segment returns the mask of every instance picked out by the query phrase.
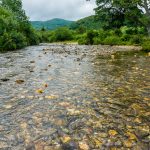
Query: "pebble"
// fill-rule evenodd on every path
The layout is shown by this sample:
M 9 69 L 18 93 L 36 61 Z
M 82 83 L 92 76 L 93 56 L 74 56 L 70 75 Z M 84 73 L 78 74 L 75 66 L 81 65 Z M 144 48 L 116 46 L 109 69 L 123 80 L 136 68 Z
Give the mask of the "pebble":
M 63 150 L 78 150 L 78 146 L 75 142 L 71 141 L 71 142 L 63 144 L 62 147 Z

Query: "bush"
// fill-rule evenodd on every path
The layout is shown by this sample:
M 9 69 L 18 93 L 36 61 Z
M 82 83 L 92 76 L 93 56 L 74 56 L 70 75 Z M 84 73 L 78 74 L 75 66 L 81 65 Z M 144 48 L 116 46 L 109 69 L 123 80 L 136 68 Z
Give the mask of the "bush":
M 141 44 L 142 42 L 142 37 L 139 35 L 136 35 L 132 36 L 130 40 L 131 44 Z
M 133 27 L 129 27 L 128 29 L 127 27 L 126 34 L 130 34 L 133 35 L 138 34 L 138 29 Z
M 5 32 L 0 38 L 0 51 L 3 51 L 15 49 L 17 48 L 16 43 L 15 44 L 10 35 L 11 34 L 9 34 Z
M 98 31 L 93 30 L 89 30 L 89 31 L 86 32 L 88 33 L 82 34 L 84 35 L 80 37 L 78 41 L 79 45 L 80 44 L 93 45 L 94 43 L 94 38 L 98 37 L 99 34 Z
M 146 28 L 142 27 L 138 27 L 137 30 L 138 28 L 138 34 L 146 35 L 147 33 Z
M 121 41 L 120 37 L 114 36 L 109 36 L 111 37 L 107 37 L 102 43 L 106 45 L 122 45 L 122 41 Z
M 118 36 L 122 36 L 122 33 L 120 29 L 115 29 L 114 32 L 115 35 Z
M 29 45 L 38 45 L 40 41 L 40 38 L 36 32 L 33 31 L 30 33 L 30 37 L 28 37 Z
M 78 40 L 78 44 L 81 45 L 87 45 L 88 44 L 87 41 L 86 34 L 85 34 L 81 36 L 80 37 Z
M 22 33 L 12 32 L 11 31 L 11 35 L 10 33 L 12 43 L 15 43 L 16 44 L 16 48 L 19 49 L 28 45 L 27 44 L 26 38 Z
M 101 40 L 102 41 L 108 36 L 110 36 L 110 33 L 108 31 L 100 30 L 99 29 L 98 36 L 97 38 Z
M 121 38 L 121 39 L 123 42 L 127 42 L 130 41 L 131 37 L 131 35 L 125 34 L 123 34 Z
M 98 32 L 93 30 L 91 30 L 87 32 L 86 38 L 87 44 L 88 44 L 92 45 L 94 42 L 94 37 L 98 36 Z
M 14 30 L 13 32 L 7 33 L 6 32 L 3 34 L 4 35 L 0 37 L 0 45 L 1 45 L 0 49 L 1 51 L 12 50 L 19 49 L 24 47 L 27 46 L 27 42 L 25 36 L 23 34 L 15 32 Z
M 142 49 L 145 51 L 150 52 L 150 39 L 145 40 L 142 44 Z
M 86 32 L 86 28 L 83 26 L 79 26 L 77 30 L 75 31 L 79 34 L 84 34 Z
M 94 40 L 94 44 L 93 42 L 94 45 L 103 44 L 103 40 L 100 39 L 102 38 L 96 37 L 92 40 Z
M 138 34 L 138 29 L 134 27 L 130 27 L 124 26 L 125 27 L 121 27 L 121 30 L 122 34 L 128 34 L 133 35 Z
M 55 30 L 53 38 L 55 38 L 52 40 L 57 42 L 58 41 L 68 41 L 73 39 L 72 30 L 71 32 L 68 28 L 64 27 L 61 27 L 63 28 L 59 28 Z

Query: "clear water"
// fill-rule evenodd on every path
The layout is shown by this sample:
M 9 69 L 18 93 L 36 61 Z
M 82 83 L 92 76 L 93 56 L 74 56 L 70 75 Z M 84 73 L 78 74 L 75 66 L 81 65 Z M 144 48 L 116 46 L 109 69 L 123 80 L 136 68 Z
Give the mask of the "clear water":
M 109 55 L 112 51 L 108 49 L 107 55 L 103 56 L 93 52 L 99 47 L 95 46 L 61 45 L 45 45 L 29 47 L 23 50 L 0 54 L 0 149 L 5 150 L 51 150 L 60 149 L 69 150 L 82 149 L 86 150 L 101 149 L 107 150 L 111 149 L 124 150 L 128 149 L 139 150 L 148 150 L 150 147 L 150 85 L 150 58 L 147 53 L 135 52 L 118 52 L 113 55 Z M 17 80 L 23 80 L 21 83 Z

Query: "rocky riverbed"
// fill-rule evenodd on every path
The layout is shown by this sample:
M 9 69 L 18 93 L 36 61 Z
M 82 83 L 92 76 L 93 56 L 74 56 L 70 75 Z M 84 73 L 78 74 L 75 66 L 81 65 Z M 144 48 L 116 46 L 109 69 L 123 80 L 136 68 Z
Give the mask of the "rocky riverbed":
M 0 149 L 3 150 L 150 150 L 150 60 L 149 53 L 144 53 L 140 51 L 141 47 L 99 46 L 81 46 L 74 44 L 42 44 L 39 46 L 28 47 L 22 50 L 0 54 Z

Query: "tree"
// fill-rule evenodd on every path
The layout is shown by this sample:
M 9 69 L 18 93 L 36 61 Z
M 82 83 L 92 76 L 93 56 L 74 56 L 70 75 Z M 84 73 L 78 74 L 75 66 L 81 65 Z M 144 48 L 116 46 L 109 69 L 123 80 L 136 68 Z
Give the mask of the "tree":
M 0 0 L 1 2 L 1 6 L 7 9 L 8 10 L 13 12 L 18 20 L 21 21 L 28 21 L 28 19 L 26 15 L 24 10 L 22 8 L 22 1 L 20 0 Z
M 150 35 L 150 0 L 139 0 L 136 2 L 138 7 L 142 12 L 144 15 L 144 19 L 140 20 L 143 22 L 147 29 L 149 37 Z
M 132 25 L 137 26 L 141 24 L 145 26 L 147 29 L 149 35 L 150 37 L 150 0 L 111 0 L 96 0 L 97 8 L 95 9 L 96 13 L 97 16 L 102 20 L 104 20 L 104 27 L 110 27 L 117 28 L 123 25 Z
M 22 8 L 22 1 L 20 0 L 0 0 L 0 51 L 8 50 L 12 50 L 21 48 L 25 46 L 30 45 L 37 44 L 39 40 L 37 35 L 33 29 L 23 9 Z

